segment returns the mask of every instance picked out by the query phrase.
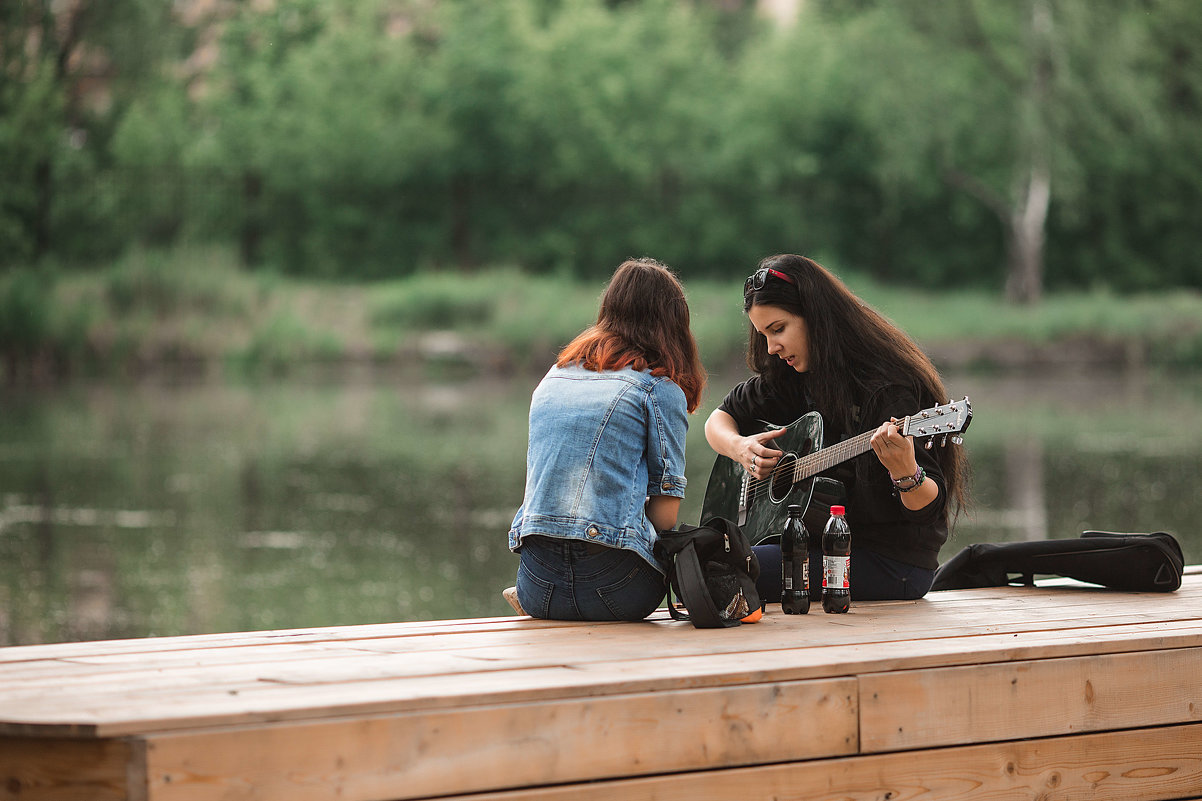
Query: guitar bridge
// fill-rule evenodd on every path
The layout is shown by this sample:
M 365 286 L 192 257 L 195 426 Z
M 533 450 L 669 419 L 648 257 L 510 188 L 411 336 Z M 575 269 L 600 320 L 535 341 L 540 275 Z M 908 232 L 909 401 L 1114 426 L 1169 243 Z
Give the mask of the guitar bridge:
M 736 522 L 741 527 L 746 526 L 750 507 L 750 475 L 744 474 L 741 480 L 740 486 L 737 518 Z

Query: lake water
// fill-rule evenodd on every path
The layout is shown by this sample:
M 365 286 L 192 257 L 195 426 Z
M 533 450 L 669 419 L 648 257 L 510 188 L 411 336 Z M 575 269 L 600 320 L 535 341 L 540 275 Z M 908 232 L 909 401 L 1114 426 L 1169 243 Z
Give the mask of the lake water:
M 527 400 L 538 377 L 441 379 L 375 372 L 252 383 L 167 381 L 70 385 L 49 390 L 4 388 L 0 397 L 0 645 L 367 623 L 509 614 L 499 591 L 513 582 L 517 559 L 507 550 L 505 532 L 523 491 Z M 1171 531 L 1180 539 L 1189 564 L 1202 560 L 1195 481 L 1202 468 L 1202 378 L 1137 373 L 1109 375 L 949 376 L 949 390 L 970 397 L 975 415 L 965 440 L 974 469 L 974 507 L 959 522 L 942 558 L 973 542 L 1077 536 L 1082 530 Z M 703 408 L 691 423 L 685 520 L 696 521 L 713 457 L 703 439 L 702 422 L 736 376 L 714 376 Z

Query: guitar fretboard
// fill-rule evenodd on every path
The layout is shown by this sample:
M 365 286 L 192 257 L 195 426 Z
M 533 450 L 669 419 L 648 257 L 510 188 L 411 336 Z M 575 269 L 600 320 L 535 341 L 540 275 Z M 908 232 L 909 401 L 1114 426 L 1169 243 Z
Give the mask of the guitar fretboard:
M 827 469 L 859 455 L 871 449 L 871 438 L 876 430 L 871 430 L 798 459 L 794 467 L 792 481 L 796 483 L 813 476 Z

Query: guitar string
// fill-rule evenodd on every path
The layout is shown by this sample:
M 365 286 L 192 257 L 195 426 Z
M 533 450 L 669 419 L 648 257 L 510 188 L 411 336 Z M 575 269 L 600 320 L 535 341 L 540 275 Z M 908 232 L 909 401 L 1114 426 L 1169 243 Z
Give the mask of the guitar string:
M 797 458 L 787 470 L 792 472 L 790 484 L 809 478 L 828 468 L 867 451 L 870 447 L 871 436 L 875 433 L 875 429 L 828 447 Z M 780 477 L 775 475 L 780 468 L 779 463 L 767 478 L 751 478 L 748 483 L 750 500 L 756 501 L 763 490 L 770 492 L 774 480 Z M 814 471 L 802 470 L 814 464 Z
M 870 439 L 877 429 L 872 429 L 849 439 L 796 458 L 791 467 L 792 475 L 790 481 L 790 486 L 802 480 L 815 476 L 824 470 L 871 450 Z M 747 483 L 751 502 L 757 501 L 762 490 L 770 492 L 780 466 L 779 462 L 767 478 L 752 478 Z M 913 420 L 915 416 L 907 416 L 898 421 L 903 426 L 908 426 Z M 807 474 L 802 476 L 804 467 Z M 915 435 L 915 440 L 919 439 L 919 435 Z M 814 464 L 812 471 L 808 468 Z

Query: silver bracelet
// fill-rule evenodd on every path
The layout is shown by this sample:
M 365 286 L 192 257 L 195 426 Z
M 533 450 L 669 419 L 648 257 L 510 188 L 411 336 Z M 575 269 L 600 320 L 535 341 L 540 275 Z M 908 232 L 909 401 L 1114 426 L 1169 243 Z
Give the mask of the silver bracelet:
M 907 476 L 900 479 L 894 479 L 890 476 L 891 483 L 895 490 L 899 492 L 909 492 L 915 489 L 924 482 L 926 475 L 923 468 L 920 465 L 913 476 Z

